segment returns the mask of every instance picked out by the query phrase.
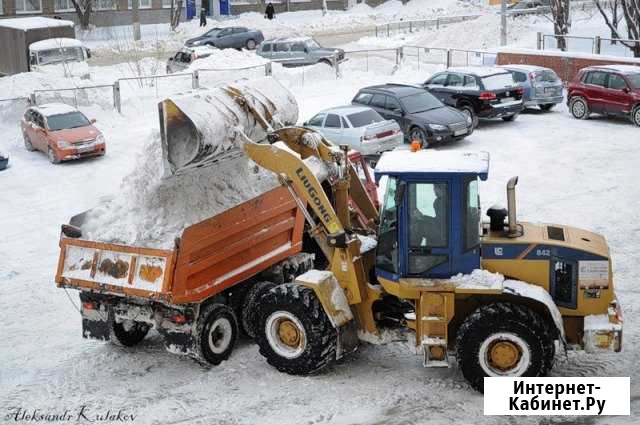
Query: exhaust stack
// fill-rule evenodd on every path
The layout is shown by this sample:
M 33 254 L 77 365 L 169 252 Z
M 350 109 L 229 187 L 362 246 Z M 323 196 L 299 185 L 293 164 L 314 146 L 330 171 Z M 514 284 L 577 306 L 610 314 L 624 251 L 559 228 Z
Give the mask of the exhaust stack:
M 522 235 L 522 233 L 518 228 L 516 217 L 516 206 L 515 187 L 518 182 L 518 176 L 514 176 L 508 181 L 507 186 L 508 217 L 508 232 L 507 236 L 513 238 L 517 237 Z

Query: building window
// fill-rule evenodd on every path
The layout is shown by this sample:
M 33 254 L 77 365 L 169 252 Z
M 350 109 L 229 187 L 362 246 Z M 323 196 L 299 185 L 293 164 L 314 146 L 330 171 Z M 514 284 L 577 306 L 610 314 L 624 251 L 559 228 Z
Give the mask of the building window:
M 151 8 L 152 4 L 152 0 L 139 0 L 139 9 L 147 9 Z M 132 0 L 128 0 L 128 8 L 131 9 L 132 9 Z
M 96 0 L 95 6 L 95 10 L 115 10 L 116 8 L 116 0 Z
M 37 12 L 41 12 L 42 8 L 41 7 L 41 0 L 16 0 L 15 6 L 16 14 L 32 13 Z
M 72 11 L 76 10 L 75 9 L 71 0 L 55 0 L 54 6 L 54 10 L 57 12 Z

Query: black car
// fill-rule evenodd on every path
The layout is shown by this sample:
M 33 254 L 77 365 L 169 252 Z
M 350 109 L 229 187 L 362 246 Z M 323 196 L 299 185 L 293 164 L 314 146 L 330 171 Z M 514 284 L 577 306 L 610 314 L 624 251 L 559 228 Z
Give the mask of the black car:
M 471 119 L 455 109 L 447 106 L 423 89 L 419 87 L 397 84 L 386 84 L 362 88 L 352 100 L 352 104 L 366 105 L 372 108 L 385 118 L 395 120 L 399 125 L 405 135 L 405 141 L 420 140 L 423 147 L 427 147 L 430 143 L 463 139 L 472 132 L 473 128 Z
M 478 118 L 501 118 L 506 121 L 513 121 L 523 109 L 523 89 L 516 84 L 511 73 L 505 69 L 479 66 L 473 67 L 449 68 L 445 71 L 434 74 L 422 86 L 447 105 L 457 108 L 472 119 L 475 127 L 478 122 Z
M 188 40 L 184 43 L 186 47 L 190 47 L 206 45 L 221 49 L 228 48 L 233 48 L 240 49 L 245 48 L 251 50 L 255 49 L 264 39 L 262 32 L 258 30 L 253 30 L 243 27 L 228 27 L 224 28 L 214 28 L 202 35 Z

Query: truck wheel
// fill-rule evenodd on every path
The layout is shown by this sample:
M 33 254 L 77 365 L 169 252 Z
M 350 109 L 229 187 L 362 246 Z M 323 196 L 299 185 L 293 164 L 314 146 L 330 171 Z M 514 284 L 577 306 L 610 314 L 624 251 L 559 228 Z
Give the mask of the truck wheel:
M 29 137 L 25 134 L 23 134 L 24 144 L 27 151 L 31 151 L 30 152 L 35 150 Z
M 112 321 L 111 324 L 110 340 L 117 345 L 129 347 L 135 346 L 145 338 L 150 328 L 148 324 L 141 322 L 137 322 L 128 320 L 124 322 L 119 322 Z
M 273 288 L 277 286 L 276 284 L 268 281 L 261 281 L 253 285 L 247 293 L 242 307 L 241 324 L 243 332 L 251 338 L 255 338 L 257 330 L 259 318 L 258 310 L 261 297 Z
M 337 333 L 326 314 L 320 302 L 312 289 L 293 283 L 288 283 L 276 286 L 261 298 L 260 305 L 260 322 L 262 326 L 256 337 L 260 348 L 260 352 L 266 359 L 268 363 L 282 372 L 297 375 L 305 375 L 315 373 L 328 365 L 336 356 Z
M 585 99 L 579 96 L 576 96 L 571 99 L 569 107 L 572 114 L 576 119 L 588 119 L 590 114 L 590 110 L 589 109 L 588 104 Z
M 457 361 L 465 379 L 478 391 L 483 392 L 483 377 L 510 376 L 514 377 L 523 376 L 533 377 L 545 375 L 552 366 L 554 351 L 554 343 L 552 334 L 542 317 L 526 307 L 509 303 L 496 303 L 480 307 L 467 317 L 458 331 L 456 340 L 457 348 Z
M 214 303 L 209 305 L 201 312 L 197 327 L 196 336 L 196 346 L 198 350 L 199 357 L 213 365 L 218 365 L 223 361 L 228 359 L 235 345 L 237 338 L 238 330 L 237 321 L 235 315 L 230 307 L 223 304 Z

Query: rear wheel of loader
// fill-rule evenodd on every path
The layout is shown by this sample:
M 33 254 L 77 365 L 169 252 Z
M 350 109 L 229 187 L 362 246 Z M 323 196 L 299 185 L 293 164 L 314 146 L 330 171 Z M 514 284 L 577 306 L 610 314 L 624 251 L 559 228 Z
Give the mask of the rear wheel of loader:
M 282 372 L 298 375 L 307 375 L 318 371 L 335 359 L 337 334 L 317 297 L 312 289 L 293 283 L 288 283 L 276 286 L 261 298 L 260 305 L 260 322 L 262 326 L 260 332 L 256 335 L 261 354 L 266 358 L 267 362 Z
M 545 375 L 553 364 L 554 344 L 552 333 L 540 315 L 526 307 L 509 303 L 496 303 L 480 307 L 467 317 L 457 333 L 457 360 L 462 373 L 472 387 L 483 393 L 483 377 L 510 376 L 514 377 L 525 376 L 532 377 Z
M 228 359 L 235 345 L 237 339 L 238 329 L 237 321 L 233 310 L 227 305 L 214 303 L 207 306 L 201 313 L 197 327 L 196 338 L 196 344 L 200 358 L 213 365 L 218 365 L 223 361 Z
M 110 340 L 114 343 L 118 345 L 129 347 L 135 346 L 145 338 L 150 328 L 149 324 L 128 320 L 123 322 L 118 322 L 112 321 L 111 324 Z
M 277 286 L 275 283 L 267 281 L 261 281 L 254 284 L 245 296 L 243 305 L 241 311 L 241 323 L 242 329 L 250 338 L 255 338 L 257 331 L 259 316 L 258 311 L 260 298 L 271 289 Z

